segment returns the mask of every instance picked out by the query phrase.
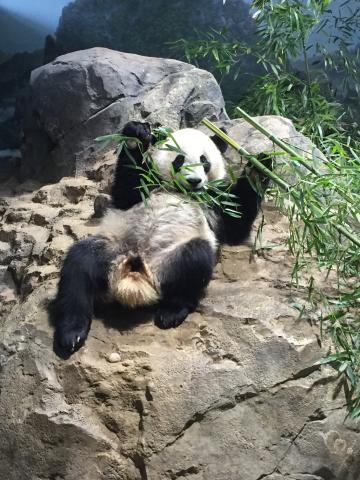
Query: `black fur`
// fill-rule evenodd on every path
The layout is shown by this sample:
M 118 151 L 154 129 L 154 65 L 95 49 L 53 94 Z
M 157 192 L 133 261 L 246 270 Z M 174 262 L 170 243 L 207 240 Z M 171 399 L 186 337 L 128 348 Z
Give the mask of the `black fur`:
M 155 324 L 161 328 L 168 328 L 175 327 L 181 324 L 189 313 L 195 309 L 203 293 L 211 278 L 214 267 L 216 263 L 216 257 L 209 243 L 201 238 L 193 239 L 176 250 L 165 265 L 160 275 L 160 286 L 162 294 L 162 299 L 155 315 Z
M 137 165 L 143 167 L 143 154 L 149 147 L 153 140 L 149 123 L 130 122 L 125 125 L 122 134 L 125 136 L 138 139 L 142 143 L 134 148 L 130 149 L 123 148 L 118 157 L 111 194 L 114 207 L 125 210 L 130 208 L 141 201 L 140 190 L 137 188 L 140 184 L 140 171 L 135 168 Z
M 214 135 L 210 137 L 213 142 L 217 147 L 222 154 L 223 154 L 226 152 L 228 148 L 228 144 L 218 136 L 216 135 Z M 221 127 L 220 130 L 227 134 L 227 132 L 225 128 Z
M 54 306 L 55 336 L 55 348 L 60 355 L 66 357 L 82 346 L 86 339 L 89 331 L 92 318 L 95 298 L 105 292 L 108 284 L 107 279 L 112 256 L 106 248 L 106 241 L 100 237 L 90 237 L 74 244 L 69 250 L 62 267 L 58 291 Z
M 217 236 L 221 243 L 225 243 L 231 245 L 238 245 L 245 241 L 250 235 L 251 229 L 259 211 L 264 193 L 269 183 L 269 178 L 256 169 L 257 168 L 248 164 L 236 182 L 230 190 L 231 194 L 236 195 L 236 199 L 230 199 L 239 205 L 231 208 L 239 213 L 240 217 L 234 217 L 219 209 L 218 214 L 221 218 L 218 228 Z M 272 168 L 272 160 L 267 157 L 259 155 L 257 159 L 262 160 L 265 166 L 270 169 Z M 253 179 L 252 184 L 249 180 L 249 176 Z

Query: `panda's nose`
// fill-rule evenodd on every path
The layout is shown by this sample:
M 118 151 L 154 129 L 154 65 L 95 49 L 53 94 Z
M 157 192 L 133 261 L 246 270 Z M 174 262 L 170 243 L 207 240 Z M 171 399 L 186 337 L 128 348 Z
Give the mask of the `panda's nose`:
M 194 177 L 196 178 L 188 178 L 187 180 L 193 188 L 194 187 L 195 187 L 201 183 L 201 180 L 202 179 Z

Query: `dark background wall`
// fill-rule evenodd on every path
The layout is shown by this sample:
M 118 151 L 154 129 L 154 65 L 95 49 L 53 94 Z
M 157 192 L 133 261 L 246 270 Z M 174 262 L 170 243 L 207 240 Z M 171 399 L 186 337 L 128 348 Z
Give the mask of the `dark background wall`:
M 43 48 L 45 35 L 55 32 L 61 13 L 63 7 L 68 4 L 70 0 L 0 0 L 0 49 L 3 53 L 10 54 L 18 52 L 31 51 Z

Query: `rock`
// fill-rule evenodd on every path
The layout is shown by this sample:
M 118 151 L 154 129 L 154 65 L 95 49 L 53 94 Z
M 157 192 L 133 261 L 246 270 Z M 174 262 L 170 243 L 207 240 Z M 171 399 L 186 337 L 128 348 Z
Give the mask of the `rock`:
M 0 151 L 0 181 L 3 181 L 16 174 L 16 173 L 20 166 L 21 154 L 19 149 L 4 149 Z M 1 128 L 1 121 L 0 126 Z
M 36 207 L 36 211 L 32 214 L 31 218 L 31 222 L 39 226 L 45 226 L 53 223 L 59 213 L 59 209 L 45 205 L 38 204 Z
M 5 222 L 10 224 L 23 222 L 25 223 L 29 222 L 30 219 L 32 215 L 32 212 L 28 204 L 24 204 L 18 203 L 14 208 L 10 208 L 6 210 L 4 217 Z
M 101 145 L 93 140 L 99 136 L 119 131 L 128 120 L 147 120 L 153 125 L 160 124 L 175 128 L 198 124 L 204 116 L 214 120 L 227 118 L 224 108 L 224 101 L 219 87 L 212 75 L 191 65 L 173 60 L 141 57 L 137 55 L 118 52 L 102 48 L 94 48 L 89 50 L 75 52 L 59 57 L 53 62 L 33 71 L 31 77 L 31 94 L 27 101 L 26 108 L 27 113 L 24 126 L 25 142 L 25 151 L 21 169 L 22 177 L 54 181 L 66 175 L 83 174 L 94 160 Z
M 33 202 L 42 204 L 46 204 L 47 206 L 60 207 L 64 206 L 66 202 L 66 198 L 64 198 L 63 192 L 57 183 L 56 185 L 46 185 L 41 188 L 35 192 L 32 198 Z
M 56 235 L 51 241 L 48 245 L 43 252 L 42 257 L 42 261 L 46 263 L 50 262 L 54 262 L 59 265 L 66 251 L 69 249 L 73 242 L 73 240 L 70 236 L 64 235 Z
M 7 196 L 11 196 L 14 192 L 14 188 L 18 185 L 18 181 L 15 177 L 11 177 L 11 178 L 1 183 L 0 184 L 0 214 L 2 214 L 4 205 L 2 201 L 3 198 Z
M 0 264 L 3 265 L 9 263 L 11 259 L 11 251 L 9 243 L 7 242 L 0 241 Z
M 2 225 L 2 227 L 0 230 L 0 241 L 5 242 L 11 243 L 12 242 L 15 240 L 17 230 L 16 229 L 13 225 Z
M 48 230 L 46 228 L 36 225 L 32 225 L 28 224 L 30 225 L 25 225 L 21 228 L 20 233 L 23 239 L 22 241 L 32 245 L 32 255 L 39 255 L 43 250 L 48 239 L 50 235 Z
M 12 308 L 16 305 L 18 301 L 17 294 L 17 290 L 12 276 L 8 268 L 0 265 L 0 293 L 1 311 L 2 315 L 10 313 Z M 1 366 L 1 359 L 0 364 Z M 1 320 L 0 324 L 1 326 Z M 1 319 L 1 314 L 0 318 Z
M 11 56 L 0 63 L 0 181 L 4 181 L 13 176 L 17 176 L 21 160 L 21 156 L 20 149 L 22 141 L 22 132 L 20 122 L 21 113 L 19 107 L 16 112 L 15 106 L 20 107 L 21 99 L 27 87 L 31 71 L 42 64 L 42 51 L 36 51 L 31 53 L 17 53 Z M 7 11 L 1 9 L 1 14 L 2 24 L 7 28 L 2 28 L 0 34 L 5 30 L 9 33 L 11 28 L 6 22 Z M 22 22 L 16 25 L 17 29 L 21 30 L 20 35 L 27 26 Z M 5 45 L 10 43 L 6 40 Z M 17 35 L 11 35 L 13 38 Z
M 70 202 L 70 203 L 77 204 L 84 199 L 85 195 L 94 197 L 96 195 L 97 191 L 93 182 L 89 180 L 86 181 L 82 178 L 67 178 L 61 180 L 62 191 L 64 195 Z
M 1 197 L 0 198 L 0 207 L 3 208 L 8 207 L 9 205 L 9 203 L 5 198 Z
M 99 218 L 103 217 L 106 211 L 110 205 L 111 203 L 111 199 L 110 195 L 103 194 L 99 194 L 99 195 L 95 197 L 94 204 L 94 216 L 95 218 Z
M 60 360 L 53 352 L 53 331 L 47 307 L 55 295 L 60 260 L 77 235 L 76 227 L 87 230 L 94 200 L 86 193 L 78 204 L 65 196 L 57 217 L 43 226 L 0 223 L 1 251 L 10 248 L 11 264 L 0 268 L 0 392 L 0 477 L 9 480 L 44 478 L 107 480 L 173 479 L 178 478 L 222 480 L 324 480 L 358 480 L 360 445 L 356 424 L 345 417 L 343 396 L 338 392 L 337 376 L 331 368 L 317 366 L 313 363 L 327 351 L 328 345 L 319 346 L 319 325 L 298 318 L 298 312 L 291 307 L 295 292 L 290 283 L 292 262 L 285 248 L 280 246 L 261 256 L 253 255 L 250 245 L 223 248 L 216 275 L 198 309 L 179 328 L 168 331 L 159 330 L 150 322 L 151 314 L 144 312 L 128 312 L 115 307 L 99 312 L 102 319 L 94 319 L 87 344 L 67 361 Z M 286 237 L 287 224 L 271 205 L 264 205 L 263 242 L 282 242 Z M 43 252 L 33 254 L 34 238 L 41 243 L 48 236 Z M 7 209 L 16 210 L 17 197 L 3 198 Z M 303 302 L 307 301 L 306 290 L 297 292 Z M 34 214 L 42 203 L 32 203 Z
M 51 185 L 45 185 L 35 192 L 32 197 L 32 201 L 37 203 L 46 204 L 55 207 L 59 207 L 69 203 L 77 204 L 86 198 L 93 198 L 97 195 L 97 190 L 93 181 L 82 178 L 72 178 L 64 177 L 59 183 Z
M 226 27 L 228 37 L 247 41 L 253 32 L 253 26 L 249 13 L 249 6 L 242 0 L 229 0 L 225 3 L 221 0 L 198 0 L 195 9 L 192 0 L 173 0 L 170 5 L 164 0 L 154 0 L 150 3 L 145 2 L 135 3 L 130 0 L 107 0 L 100 3 L 95 0 L 76 0 L 63 9 L 56 35 L 56 44 L 58 51 L 66 52 L 93 47 L 100 45 L 117 50 L 158 57 L 171 57 L 176 54 L 182 57 L 184 53 L 176 50 L 168 43 L 177 41 L 182 38 L 190 39 L 195 37 L 195 31 L 207 31 L 210 24 L 214 30 L 219 31 Z
M 4 214 L 4 221 L 9 224 L 18 223 L 30 223 L 34 224 L 38 226 L 45 226 L 51 223 L 57 216 L 60 210 L 49 206 L 40 204 L 36 205 L 28 200 L 23 201 L 20 196 L 20 199 L 9 208 L 7 208 Z
M 344 400 L 337 374 L 330 366 L 319 366 L 314 363 L 329 350 L 327 338 L 320 339 L 316 312 L 311 312 L 303 278 L 297 291 L 291 284 L 292 259 L 284 245 L 289 224 L 270 204 L 265 204 L 262 245 L 277 244 L 276 248 L 252 250 L 251 242 L 239 247 L 224 246 L 212 281 L 199 307 L 179 328 L 163 331 L 153 326 L 151 311 L 128 311 L 113 305 L 98 309 L 86 345 L 66 361 L 59 359 L 53 351 L 53 327 L 51 323 L 51 302 L 55 296 L 62 257 L 74 241 L 95 232 L 98 220 L 93 219 L 94 212 L 102 213 L 114 160 L 114 153 L 98 155 L 95 165 L 86 165 L 86 177 L 64 178 L 57 184 L 19 188 L 12 183 L 0 201 L 3 214 L 0 218 L 0 305 L 0 478 L 8 480 L 60 479 L 65 480 L 170 480 L 184 478 L 191 480 L 358 480 L 360 447 L 357 423 L 345 418 Z M 259 137 L 241 120 L 225 122 L 231 135 L 254 153 L 270 148 L 267 140 Z M 292 125 L 281 118 L 259 118 L 280 136 L 295 135 Z M 307 305 L 310 313 L 299 320 L 296 302 Z M 330 276 L 323 282 L 327 293 L 332 289 Z M 306 138 L 296 134 L 300 145 L 308 145 Z M 230 154 L 230 161 L 239 162 L 238 156 Z M 8 223 L 11 212 L 17 221 Z
M 100 2 L 96 0 L 77 0 L 72 2 L 63 9 L 56 35 L 56 43 L 50 46 L 49 53 L 53 54 L 49 59 L 53 60 L 58 55 L 77 50 L 99 46 L 107 47 L 116 50 L 155 57 L 174 58 L 180 60 L 185 58 L 184 44 L 179 39 L 196 40 L 204 37 L 204 32 L 208 32 L 210 27 L 217 31 L 226 30 L 226 39 L 254 44 L 255 25 L 250 14 L 248 0 L 197 0 L 196 4 L 191 0 L 174 0 L 170 3 L 165 0 L 154 0 L 150 2 L 134 2 L 130 0 L 104 0 Z M 260 71 L 251 56 L 243 56 L 241 70 L 247 74 L 241 76 L 241 81 L 235 82 L 231 74 L 227 78 L 217 72 L 226 98 L 235 103 L 249 87 L 252 77 L 249 73 L 256 73 Z M 211 59 L 199 57 L 197 61 L 201 68 L 208 69 L 214 68 Z
M 16 290 L 16 286 L 9 272 L 8 268 L 4 266 L 0 266 L 0 290 L 2 291 L 6 289 L 10 289 L 14 291 Z
M 41 187 L 41 183 L 33 179 L 29 179 L 15 186 L 14 191 L 15 192 L 19 194 L 22 194 L 28 192 L 30 193 L 34 191 L 39 189 Z
M 117 157 L 115 151 L 111 150 L 103 155 L 99 155 L 96 163 L 85 171 L 88 178 L 96 182 L 97 182 L 98 188 L 101 193 L 110 194 L 111 192 L 111 187 L 114 175 Z
M 30 294 L 34 289 L 36 287 L 48 280 L 55 279 L 58 277 L 58 268 L 53 265 L 48 265 L 40 266 L 34 265 L 28 267 L 24 276 L 21 282 L 21 293 L 24 297 Z
M 111 363 L 116 363 L 120 361 L 121 360 L 121 356 L 120 354 L 116 352 L 112 352 L 109 356 L 108 354 L 107 360 Z
M 80 240 L 88 236 L 96 233 L 97 227 L 97 223 L 89 221 L 85 223 L 86 222 L 80 222 L 76 219 L 67 218 L 65 219 L 60 219 L 54 226 L 54 232 L 58 234 L 66 234 L 75 240 Z

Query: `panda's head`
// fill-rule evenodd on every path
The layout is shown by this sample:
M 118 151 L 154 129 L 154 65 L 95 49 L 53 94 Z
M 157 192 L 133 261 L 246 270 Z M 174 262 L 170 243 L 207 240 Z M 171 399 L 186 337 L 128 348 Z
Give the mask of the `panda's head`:
M 226 151 L 227 144 L 218 137 L 209 137 L 203 132 L 191 128 L 187 128 L 173 132 L 171 136 L 164 145 L 154 151 L 152 156 L 156 166 L 161 176 L 165 180 L 170 180 L 177 179 L 186 188 L 190 190 L 197 190 L 203 188 L 208 182 L 222 179 L 226 176 L 225 164 L 222 154 Z

